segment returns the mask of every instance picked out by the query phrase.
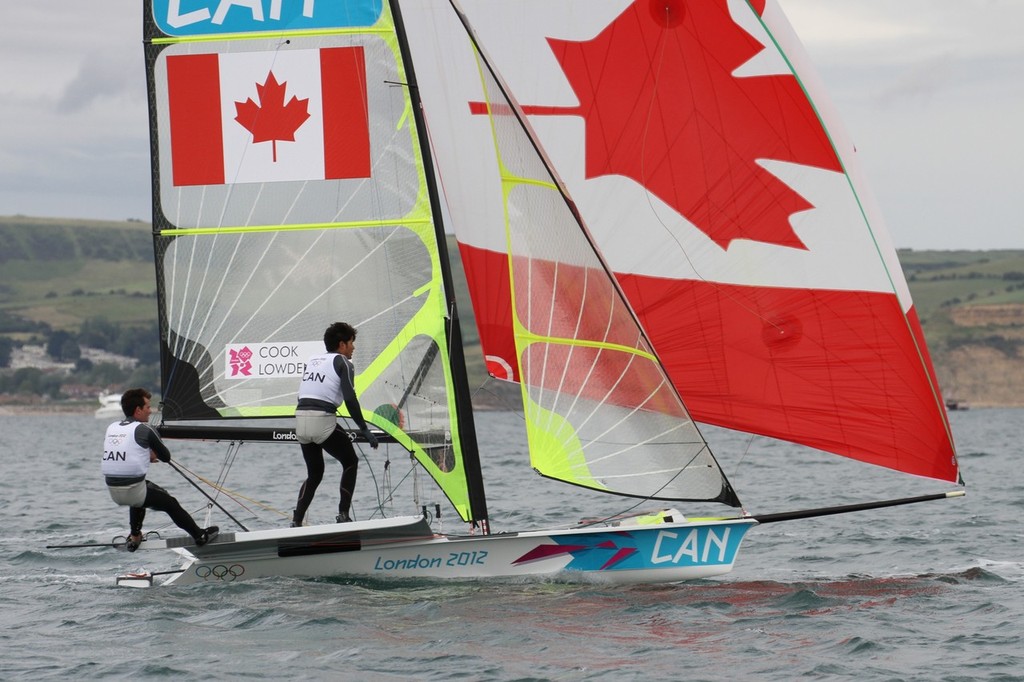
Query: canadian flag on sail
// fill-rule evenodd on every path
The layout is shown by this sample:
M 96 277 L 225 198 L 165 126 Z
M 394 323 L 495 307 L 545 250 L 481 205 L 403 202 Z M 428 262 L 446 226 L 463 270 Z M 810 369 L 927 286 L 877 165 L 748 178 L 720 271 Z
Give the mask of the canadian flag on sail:
M 790 441 L 910 473 L 956 481 L 958 468 L 935 372 L 897 255 L 859 170 L 855 150 L 776 0 L 647 3 L 640 0 L 550 0 L 516 3 L 464 0 L 460 3 L 488 57 L 528 117 L 533 130 L 695 421 Z M 496 377 L 516 380 L 533 338 L 517 343 L 515 324 L 547 334 L 546 301 L 553 299 L 542 278 L 511 281 L 510 264 L 564 263 L 559 251 L 542 252 L 524 238 L 521 245 L 492 226 L 512 224 L 517 196 L 509 190 L 500 157 L 520 153 L 513 142 L 496 140 L 486 114 L 504 105 L 496 89 L 480 91 L 477 52 L 460 36 L 462 20 L 453 17 L 448 27 L 413 10 L 404 15 L 413 50 L 435 49 L 446 70 L 418 69 L 417 78 L 425 109 L 450 108 L 451 125 L 431 119 L 431 140 L 461 253 L 488 369 Z M 463 154 L 460 149 L 497 147 L 494 158 Z M 536 301 L 528 296 L 536 280 Z
M 365 64 L 363 47 L 339 47 L 311 50 L 170 56 L 167 60 L 167 74 L 173 184 L 178 186 L 370 177 L 371 171 Z

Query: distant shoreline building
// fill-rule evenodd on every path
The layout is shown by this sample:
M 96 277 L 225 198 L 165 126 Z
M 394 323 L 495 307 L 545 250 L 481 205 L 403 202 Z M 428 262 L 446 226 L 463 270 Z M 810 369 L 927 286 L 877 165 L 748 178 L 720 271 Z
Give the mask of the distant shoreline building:
M 9 369 L 14 370 L 25 368 L 36 368 L 43 371 L 58 372 L 69 375 L 75 368 L 76 362 L 66 362 L 56 361 L 48 355 L 44 346 L 38 345 L 25 345 L 19 348 L 12 348 Z M 132 370 L 138 365 L 138 359 L 113 353 L 100 349 L 81 347 L 81 358 L 88 360 L 95 365 L 105 363 L 117 365 L 120 369 Z

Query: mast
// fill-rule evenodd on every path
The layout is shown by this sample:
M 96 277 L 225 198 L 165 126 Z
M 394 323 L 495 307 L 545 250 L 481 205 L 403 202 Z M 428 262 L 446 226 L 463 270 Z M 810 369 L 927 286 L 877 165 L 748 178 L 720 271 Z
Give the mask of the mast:
M 488 535 L 489 527 L 484 487 L 467 374 L 460 325 L 445 231 L 428 137 L 414 68 L 398 0 L 389 0 L 404 67 L 421 150 L 430 204 L 433 215 L 443 282 L 449 316 L 446 322 L 446 332 L 455 399 L 455 405 L 472 519 L 480 524 L 483 532 Z
M 149 129 L 150 149 L 151 209 L 151 235 L 154 253 L 154 279 L 156 287 L 158 319 L 158 339 L 160 358 L 160 386 L 161 390 L 160 417 L 163 422 L 165 412 L 163 397 L 169 382 L 168 378 L 172 361 L 164 331 L 168 328 L 163 319 L 165 312 L 162 304 L 165 294 L 165 285 L 161 274 L 163 267 L 163 251 L 160 247 L 163 213 L 160 207 L 159 151 L 159 137 L 155 126 L 150 119 Z M 142 18 L 143 46 L 146 65 L 147 97 L 147 108 L 151 118 L 156 110 L 156 84 L 152 64 L 160 47 L 155 47 L 152 38 L 157 32 L 149 5 L 144 3 Z

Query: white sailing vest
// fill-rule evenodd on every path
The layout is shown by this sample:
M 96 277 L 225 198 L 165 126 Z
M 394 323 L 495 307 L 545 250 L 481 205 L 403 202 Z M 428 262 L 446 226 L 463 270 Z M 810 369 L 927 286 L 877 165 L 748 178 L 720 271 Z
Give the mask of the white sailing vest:
M 101 472 L 104 476 L 127 477 L 146 476 L 150 463 L 150 450 L 138 444 L 135 438 L 135 431 L 143 423 L 134 421 L 126 423 L 115 422 L 107 428 L 104 443 L 104 451 L 101 467 Z
M 338 408 L 345 400 L 344 389 L 353 386 L 354 370 L 347 358 L 336 353 L 326 353 L 312 357 L 307 361 L 298 392 L 299 400 L 306 398 L 319 400 L 333 405 Z M 341 357 L 348 372 L 348 386 L 343 386 L 342 380 L 334 368 L 334 361 L 336 357 Z

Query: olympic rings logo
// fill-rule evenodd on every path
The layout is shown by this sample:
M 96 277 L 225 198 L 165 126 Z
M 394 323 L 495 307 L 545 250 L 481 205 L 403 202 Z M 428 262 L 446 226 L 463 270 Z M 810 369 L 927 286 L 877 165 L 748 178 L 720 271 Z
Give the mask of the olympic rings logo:
M 245 571 L 244 566 L 237 564 L 229 566 L 219 564 L 211 567 L 203 565 L 196 568 L 195 571 L 196 576 L 204 580 L 216 579 L 225 582 L 231 582 L 243 575 Z

